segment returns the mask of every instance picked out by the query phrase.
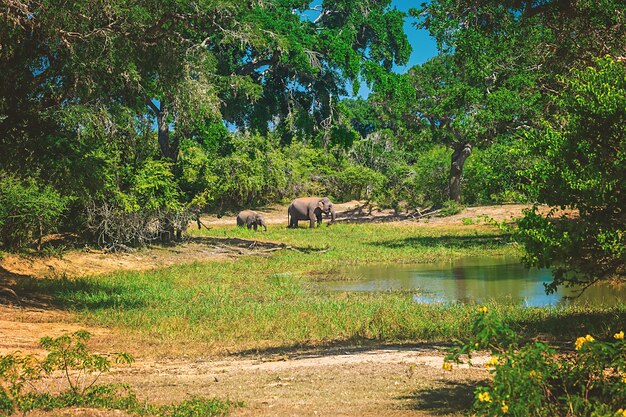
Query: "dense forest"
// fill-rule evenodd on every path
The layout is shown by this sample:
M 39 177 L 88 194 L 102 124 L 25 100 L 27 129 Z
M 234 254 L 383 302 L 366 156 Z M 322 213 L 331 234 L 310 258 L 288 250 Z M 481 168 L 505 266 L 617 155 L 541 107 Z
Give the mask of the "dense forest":
M 198 212 L 218 213 L 286 201 L 302 195 L 327 195 L 338 201 L 361 199 L 401 211 L 445 206 L 519 202 L 577 209 L 576 219 L 546 219 L 530 209 L 515 234 L 526 247 L 528 264 L 555 268 L 555 285 L 626 276 L 626 8 L 623 0 L 515 0 L 499 1 L 435 0 L 413 9 L 408 16 L 392 7 L 390 0 L 340 0 L 317 2 L 290 0 L 197 0 L 183 1 L 93 0 L 71 3 L 54 0 L 2 0 L 0 10 L 0 240 L 6 249 L 41 244 L 41 236 L 52 231 L 70 232 L 98 245 L 143 245 L 169 232 L 181 232 Z M 412 50 L 402 26 L 406 20 L 429 31 L 438 43 L 439 55 L 401 75 L 391 71 L 394 65 L 405 65 Z M 368 98 L 354 98 L 362 82 L 372 90 Z

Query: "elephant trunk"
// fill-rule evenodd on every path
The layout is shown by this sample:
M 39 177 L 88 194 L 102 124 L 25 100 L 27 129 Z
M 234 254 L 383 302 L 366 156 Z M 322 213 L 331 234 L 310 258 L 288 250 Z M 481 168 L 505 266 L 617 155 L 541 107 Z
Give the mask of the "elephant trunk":
M 331 224 L 335 222 L 336 217 L 336 213 L 334 207 L 332 207 L 330 208 L 331 220 Z
M 267 230 L 266 224 L 264 220 L 261 220 L 260 224 L 264 229 L 264 231 L 268 231 Z

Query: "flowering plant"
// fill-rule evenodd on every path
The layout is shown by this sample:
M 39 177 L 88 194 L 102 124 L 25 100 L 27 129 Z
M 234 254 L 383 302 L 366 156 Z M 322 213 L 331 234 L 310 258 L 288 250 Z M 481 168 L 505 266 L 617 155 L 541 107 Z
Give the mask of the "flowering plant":
M 492 380 L 489 386 L 483 386 L 476 389 L 473 407 L 475 414 L 483 416 L 564 416 L 626 417 L 626 343 L 623 330 L 604 340 L 588 334 L 575 339 L 572 351 L 562 351 L 537 341 L 523 345 L 519 344 L 514 331 L 494 314 L 482 307 L 473 318 L 472 328 L 474 332 L 472 337 L 453 348 L 444 360 L 444 369 L 452 369 L 452 363 L 462 363 L 466 355 L 469 363 L 472 352 L 481 349 L 489 349 L 494 356 L 484 364 L 492 374 Z

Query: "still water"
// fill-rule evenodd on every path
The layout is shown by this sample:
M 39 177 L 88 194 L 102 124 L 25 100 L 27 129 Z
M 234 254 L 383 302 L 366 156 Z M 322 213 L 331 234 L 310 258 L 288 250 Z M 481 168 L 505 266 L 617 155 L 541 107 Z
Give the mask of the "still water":
M 493 300 L 530 306 L 553 306 L 570 303 L 581 304 L 587 303 L 612 305 L 626 302 L 626 287 L 593 287 L 584 292 L 582 296 L 575 299 L 568 298 L 579 293 L 574 289 L 562 288 L 555 294 L 546 295 L 544 284 L 552 281 L 552 273 L 546 269 L 526 269 L 516 258 L 504 257 L 473 257 L 458 260 L 452 263 L 421 264 L 413 265 L 383 265 L 365 266 L 344 270 L 343 275 L 352 279 L 348 281 L 329 281 L 321 283 L 321 287 L 335 291 L 375 291 L 406 290 L 414 292 L 414 300 L 421 303 L 440 303 L 450 302 L 479 303 Z

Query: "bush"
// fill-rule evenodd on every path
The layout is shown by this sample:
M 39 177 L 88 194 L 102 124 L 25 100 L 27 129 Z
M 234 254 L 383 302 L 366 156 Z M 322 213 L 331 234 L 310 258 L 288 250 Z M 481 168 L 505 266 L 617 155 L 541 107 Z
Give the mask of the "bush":
M 8 414 L 19 411 L 26 412 L 38 407 L 50 407 L 56 404 L 54 397 L 49 393 L 40 393 L 35 388 L 34 382 L 50 376 L 57 371 L 61 371 L 64 375 L 68 390 L 60 397 L 84 398 L 88 393 L 92 393 L 92 389 L 101 374 L 110 370 L 111 362 L 108 356 L 93 354 L 88 351 L 86 344 L 90 337 L 88 332 L 80 331 L 70 336 L 66 335 L 55 338 L 46 337 L 41 339 L 40 346 L 50 352 L 43 360 L 31 355 L 24 356 L 15 353 L 0 357 L 0 410 Z M 129 354 L 120 353 L 111 355 L 116 363 L 132 363 L 133 359 Z
M 106 355 L 92 354 L 86 345 L 90 337 L 89 332 L 77 332 L 72 335 L 66 335 L 55 338 L 45 337 L 41 339 L 40 346 L 49 351 L 46 357 L 41 359 L 32 355 L 21 355 L 17 353 L 0 356 L 0 416 L 7 416 L 19 412 L 23 415 L 32 410 L 50 410 L 67 407 L 105 408 L 123 410 L 139 415 L 151 415 L 159 417 L 205 417 L 226 415 L 233 406 L 240 406 L 240 403 L 195 397 L 177 404 L 163 405 L 154 405 L 139 401 L 133 390 L 127 384 L 96 384 L 99 377 L 110 370 L 111 362 L 130 364 L 134 359 L 127 353 L 117 353 Z M 52 376 L 61 375 L 67 388 L 56 395 L 47 390 L 47 384 L 36 383 Z
M 376 193 L 378 193 L 385 180 L 384 175 L 369 168 L 357 165 L 351 165 L 336 174 L 333 179 L 334 184 L 332 192 L 330 193 L 341 200 L 349 200 L 353 199 L 360 200 L 364 198 L 368 200 Z
M 521 417 L 528 416 L 623 416 L 626 402 L 626 344 L 623 331 L 616 332 L 610 340 L 597 340 L 589 335 L 579 337 L 575 342 L 573 353 L 562 353 L 542 342 L 534 342 L 520 347 L 517 342 L 519 338 L 507 325 L 494 315 L 489 313 L 486 307 L 481 307 L 472 324 L 472 337 L 452 350 L 444 361 L 443 369 L 452 370 L 452 363 L 462 363 L 461 356 L 467 354 L 471 360 L 471 353 L 480 349 L 488 349 L 495 356 L 485 364 L 492 369 L 493 378 L 489 386 L 478 388 L 475 392 L 474 411 L 477 415 L 492 416 L 512 415 Z
M 41 248 L 41 239 L 44 234 L 53 231 L 58 224 L 69 202 L 68 198 L 63 197 L 52 187 L 38 184 L 34 179 L 21 180 L 9 175 L 2 176 L 0 173 L 0 240 L 9 248 L 21 248 L 32 242 L 36 237 L 39 241 L 37 248 Z
M 447 216 L 451 216 L 460 213 L 464 208 L 464 206 L 453 200 L 449 200 L 444 202 L 441 209 L 440 214 L 443 217 Z
M 420 156 L 414 165 L 414 169 L 415 175 L 412 180 L 413 189 L 415 194 L 419 197 L 423 205 L 441 206 L 449 197 L 449 182 L 450 160 L 450 152 L 448 148 L 441 146 L 435 146 Z
M 513 203 L 515 202 L 524 203 L 530 199 L 523 189 L 528 179 L 521 173 L 534 163 L 525 148 L 525 143 L 521 140 L 511 140 L 503 143 L 495 143 L 486 149 L 475 149 L 467 161 L 464 169 L 462 199 L 467 204 Z
M 117 189 L 107 198 L 87 203 L 84 210 L 87 229 L 100 246 L 114 250 L 128 246 L 143 246 L 157 239 L 168 240 L 180 237 L 187 227 L 190 217 L 182 202 L 182 198 L 169 163 L 164 161 L 148 159 L 131 172 L 125 174 L 127 184 Z

